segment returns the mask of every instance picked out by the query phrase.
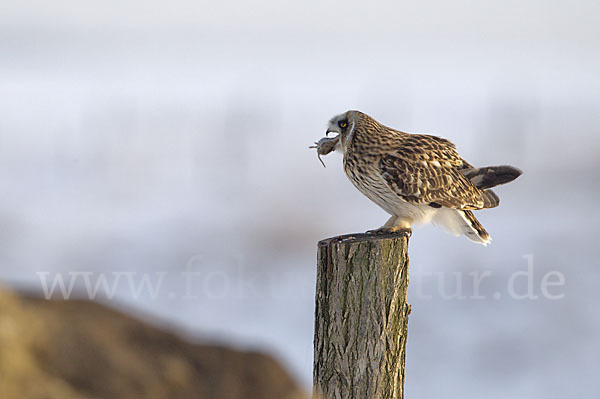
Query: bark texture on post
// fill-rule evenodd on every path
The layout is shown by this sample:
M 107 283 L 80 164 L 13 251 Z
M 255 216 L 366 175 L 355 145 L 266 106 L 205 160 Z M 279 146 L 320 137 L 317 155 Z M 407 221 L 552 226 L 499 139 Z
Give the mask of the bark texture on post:
M 314 347 L 314 398 L 333 399 L 403 399 L 405 351 L 410 307 L 406 300 L 408 281 L 408 237 L 403 235 L 390 235 L 378 236 L 358 234 L 332 238 L 321 241 L 318 246 L 318 260 Z

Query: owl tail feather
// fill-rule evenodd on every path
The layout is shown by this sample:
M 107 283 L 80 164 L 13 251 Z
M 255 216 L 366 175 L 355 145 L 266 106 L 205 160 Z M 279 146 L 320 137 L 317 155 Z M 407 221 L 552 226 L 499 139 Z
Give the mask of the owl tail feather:
M 521 169 L 506 165 L 502 165 L 500 166 L 493 166 L 478 168 L 470 168 L 461 171 L 465 177 L 467 177 L 478 189 L 488 189 L 499 185 L 508 183 L 514 180 L 522 174 Z
M 433 221 L 445 230 L 454 235 L 464 235 L 471 241 L 487 246 L 491 241 L 491 237 L 484 228 L 471 211 L 467 210 L 462 210 L 447 208 L 442 208 L 435 214 Z

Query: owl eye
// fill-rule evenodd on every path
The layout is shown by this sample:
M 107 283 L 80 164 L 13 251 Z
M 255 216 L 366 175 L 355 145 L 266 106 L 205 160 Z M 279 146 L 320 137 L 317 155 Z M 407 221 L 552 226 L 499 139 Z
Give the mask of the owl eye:
M 338 126 L 341 128 L 346 128 L 347 126 L 347 121 L 345 120 L 343 120 L 338 122 Z

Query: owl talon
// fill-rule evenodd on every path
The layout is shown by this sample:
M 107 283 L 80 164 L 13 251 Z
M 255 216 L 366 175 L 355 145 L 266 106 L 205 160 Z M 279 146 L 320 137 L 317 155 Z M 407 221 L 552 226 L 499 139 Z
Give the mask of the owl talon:
M 412 234 L 412 229 L 408 228 L 391 228 L 383 227 L 378 229 L 370 230 L 366 231 L 367 234 L 378 235 L 388 235 L 392 234 L 397 235 L 406 235 L 410 237 Z

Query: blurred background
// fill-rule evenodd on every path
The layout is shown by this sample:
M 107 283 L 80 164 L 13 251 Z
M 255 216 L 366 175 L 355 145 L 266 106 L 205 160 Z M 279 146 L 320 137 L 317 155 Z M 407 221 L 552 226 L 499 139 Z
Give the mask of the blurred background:
M 57 278 L 73 288 L 72 297 L 91 299 L 192 340 L 269 354 L 283 365 L 300 389 L 311 390 L 316 241 L 326 237 L 380 227 L 388 216 L 362 196 L 343 175 L 340 154 L 327 155 L 324 169 L 308 146 L 323 136 L 329 117 L 356 108 L 389 126 L 409 132 L 436 134 L 454 141 L 464 158 L 476 165 L 514 164 L 525 171 L 516 182 L 498 189 L 502 206 L 477 215 L 495 240 L 487 249 L 429 226 L 414 231 L 410 245 L 412 313 L 410 317 L 406 373 L 406 397 L 431 398 L 593 398 L 600 394 L 600 335 L 598 238 L 600 178 L 600 3 L 592 1 L 438 1 L 404 2 L 385 1 L 221 2 L 126 0 L 117 2 L 13 1 L 0 7 L 0 278 L 5 289 L 42 295 L 62 293 Z M 515 273 L 529 271 L 533 273 L 513 279 L 515 293 L 533 293 L 523 300 L 509 294 L 508 282 Z M 550 271 L 559 284 L 542 291 L 543 278 Z M 478 293 L 473 290 L 473 275 L 487 273 Z

